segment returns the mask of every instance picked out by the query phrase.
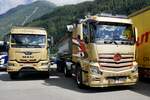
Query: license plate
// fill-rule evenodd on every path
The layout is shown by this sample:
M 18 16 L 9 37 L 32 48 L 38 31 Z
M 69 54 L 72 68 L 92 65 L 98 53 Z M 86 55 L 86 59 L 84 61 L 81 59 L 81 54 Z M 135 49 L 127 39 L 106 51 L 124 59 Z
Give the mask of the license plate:
M 117 80 L 116 79 L 115 83 L 123 83 L 123 80 L 119 80 L 121 79 Z
M 116 84 L 123 83 L 126 79 L 126 77 L 112 77 L 114 78 L 110 78 L 108 79 L 110 83 L 118 83 Z
M 122 83 L 126 80 L 125 76 L 124 78 L 118 78 L 116 81 L 116 83 Z
M 32 64 L 23 64 L 23 66 L 30 67 L 32 67 Z

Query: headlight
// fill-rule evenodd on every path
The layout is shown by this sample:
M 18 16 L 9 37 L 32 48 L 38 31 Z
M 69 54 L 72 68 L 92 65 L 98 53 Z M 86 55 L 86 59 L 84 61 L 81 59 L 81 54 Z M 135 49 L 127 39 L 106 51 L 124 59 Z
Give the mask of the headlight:
M 137 62 L 135 60 L 133 63 L 133 66 L 138 66 Z
M 97 75 L 102 74 L 98 68 L 97 66 L 91 66 L 90 69 L 90 73 L 94 75 Z
M 132 73 L 137 72 L 138 72 L 138 66 L 137 62 L 133 62 L 133 68 Z
M 134 67 L 132 71 L 132 73 L 137 72 L 138 72 L 138 66 L 132 66 Z
M 15 64 L 13 63 L 8 63 L 8 66 L 15 66 Z
M 41 63 L 42 66 L 48 65 L 48 62 L 44 62 L 46 63 Z

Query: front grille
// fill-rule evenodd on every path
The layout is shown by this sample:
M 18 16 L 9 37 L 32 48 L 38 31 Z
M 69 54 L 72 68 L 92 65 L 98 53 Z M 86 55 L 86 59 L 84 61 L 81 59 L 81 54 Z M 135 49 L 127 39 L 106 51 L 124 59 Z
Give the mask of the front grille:
M 122 70 L 131 68 L 132 64 L 133 66 L 134 54 L 130 53 L 121 53 L 120 56 L 121 54 L 121 59 L 119 61 L 115 61 L 114 58 L 115 53 L 102 53 L 104 54 L 99 54 L 99 63 L 101 67 L 101 68 L 109 70 L 114 70 L 112 71 L 117 70 Z
M 37 70 L 35 69 L 30 67 L 27 67 L 23 68 L 19 71 L 24 72 L 33 72 Z
M 35 59 L 18 59 L 20 60 L 16 62 L 23 63 L 36 63 L 40 62 Z
M 27 60 L 25 59 L 20 59 L 21 62 L 27 62 Z

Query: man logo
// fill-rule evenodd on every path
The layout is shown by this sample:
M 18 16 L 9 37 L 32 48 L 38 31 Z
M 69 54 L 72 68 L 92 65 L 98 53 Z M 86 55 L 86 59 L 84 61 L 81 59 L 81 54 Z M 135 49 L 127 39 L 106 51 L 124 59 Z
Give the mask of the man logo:
M 32 55 L 32 52 L 26 51 L 28 52 L 24 52 L 25 55 Z
M 21 56 L 24 58 L 35 58 L 32 56 Z

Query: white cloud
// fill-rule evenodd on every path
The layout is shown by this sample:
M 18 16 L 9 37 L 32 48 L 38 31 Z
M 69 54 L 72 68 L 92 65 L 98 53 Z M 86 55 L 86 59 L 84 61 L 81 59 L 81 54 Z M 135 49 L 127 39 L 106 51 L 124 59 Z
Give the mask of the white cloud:
M 26 0 L 0 0 L 0 14 L 4 13 L 10 9 L 15 7 L 21 4 L 25 4 L 26 2 Z
M 0 14 L 4 13 L 12 8 L 13 8 L 19 5 L 24 4 L 31 3 L 32 1 L 36 1 L 34 0 L 0 0 Z
M 23 4 L 27 4 L 35 1 L 39 1 L 37 0 L 0 0 L 0 14 L 2 14 L 6 12 L 12 8 L 16 7 L 17 6 Z M 68 4 L 75 4 L 80 3 L 86 1 L 94 1 L 92 0 L 46 0 L 52 2 L 59 6 L 60 6 Z
M 60 6 L 68 4 L 75 4 L 80 3 L 86 1 L 94 1 L 92 0 L 47 0 L 54 3 L 55 3 L 55 4 Z

